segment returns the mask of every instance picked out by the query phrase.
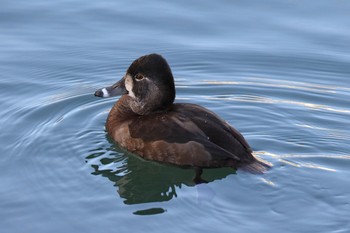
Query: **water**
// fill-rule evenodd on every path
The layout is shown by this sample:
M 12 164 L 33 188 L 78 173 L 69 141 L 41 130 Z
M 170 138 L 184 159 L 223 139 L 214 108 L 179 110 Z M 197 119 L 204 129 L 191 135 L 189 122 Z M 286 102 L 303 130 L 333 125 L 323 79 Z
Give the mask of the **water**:
M 350 158 L 350 83 L 350 34 L 349 21 L 350 3 L 346 1 L 297 2 L 293 1 L 179 1 L 167 3 L 163 1 L 14 1 L 2 0 L 0 10 L 0 122 L 1 127 L 0 142 L 0 226 L 3 232 L 174 232 L 237 232 L 349 232 L 350 192 L 349 174 Z M 193 171 L 144 161 L 124 152 L 107 139 L 104 129 L 105 118 L 116 99 L 99 99 L 92 95 L 96 89 L 113 83 L 122 77 L 129 64 L 137 57 L 152 52 L 161 53 L 170 63 L 176 80 L 177 102 L 189 102 L 202 105 L 214 111 L 242 132 L 258 156 L 272 163 L 274 167 L 264 175 L 258 176 L 228 169 L 205 170 L 205 176 L 211 183 L 195 186 L 191 181 Z

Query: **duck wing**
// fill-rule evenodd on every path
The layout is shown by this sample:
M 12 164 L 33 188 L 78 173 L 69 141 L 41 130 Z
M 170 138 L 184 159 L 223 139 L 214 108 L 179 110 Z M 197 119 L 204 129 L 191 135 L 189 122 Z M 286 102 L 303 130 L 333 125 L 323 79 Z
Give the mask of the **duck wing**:
M 206 136 L 210 141 L 221 148 L 226 150 L 240 158 L 241 162 L 250 162 L 254 160 L 254 158 L 251 154 L 252 150 L 242 134 L 232 127 L 213 112 L 201 106 L 193 104 L 176 104 L 174 110 L 182 114 L 186 114 L 191 120 Z
M 126 124 L 128 128 L 124 132 L 127 136 L 129 142 L 123 143 L 122 141 L 121 145 L 130 151 L 146 159 L 182 165 L 205 167 L 216 167 L 231 166 L 235 167 L 239 164 L 241 159 L 230 151 L 212 141 L 208 135 L 192 120 L 180 105 L 180 110 L 176 107 L 168 112 L 162 112 L 136 118 Z

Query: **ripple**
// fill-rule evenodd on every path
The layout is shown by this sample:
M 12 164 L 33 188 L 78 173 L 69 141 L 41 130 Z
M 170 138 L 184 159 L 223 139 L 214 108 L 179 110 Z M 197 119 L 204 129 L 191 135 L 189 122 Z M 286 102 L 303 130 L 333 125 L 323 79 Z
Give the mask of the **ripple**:
M 254 154 L 259 154 L 276 159 L 280 162 L 287 165 L 299 168 L 308 168 L 322 170 L 330 172 L 335 172 L 346 169 L 345 167 L 349 165 L 350 161 L 350 155 L 326 155 L 314 154 L 316 155 L 308 154 L 275 154 L 270 152 L 262 151 L 255 151 Z M 309 160 L 314 162 L 308 162 Z
M 261 79 L 250 82 L 245 82 L 209 81 L 205 81 L 206 84 L 212 85 L 225 86 L 225 89 L 232 85 L 232 89 L 237 89 L 244 86 L 248 86 L 250 90 L 256 93 L 257 87 L 264 87 L 263 91 L 258 91 L 264 93 L 265 96 L 252 95 L 221 95 L 206 97 L 207 99 L 214 100 L 227 100 L 239 102 L 248 102 L 270 104 L 293 105 L 300 106 L 312 109 L 339 113 L 350 114 L 350 110 L 327 105 L 321 104 L 324 100 L 337 98 L 336 104 L 342 103 L 338 100 L 338 94 L 344 101 L 344 105 L 348 106 L 348 94 L 338 93 L 343 91 L 348 92 L 350 89 L 345 87 L 318 85 L 309 83 L 280 81 L 275 80 L 273 81 L 264 79 L 263 83 Z M 278 90 L 286 96 L 285 88 L 295 90 L 295 92 L 288 94 L 287 99 L 281 99 L 281 94 L 279 93 L 278 97 L 275 97 L 274 91 Z M 304 101 L 291 100 L 297 97 L 300 93 L 305 94 Z M 311 91 L 320 93 L 321 95 L 316 98 L 312 95 Z M 320 103 L 314 103 L 306 102 L 310 98 Z M 335 95 L 333 98 L 329 95 L 331 94 Z M 335 100 L 329 103 L 334 104 Z M 270 97 L 265 95 L 270 95 Z
M 313 91 L 323 93 L 336 93 L 337 90 L 344 91 L 350 91 L 350 88 L 339 86 L 334 86 L 315 84 L 303 82 L 297 82 L 282 80 L 277 80 L 265 78 L 246 78 L 249 80 L 253 80 L 251 81 L 213 81 L 207 80 L 209 81 L 203 81 L 204 83 L 212 85 L 247 85 L 256 87 L 260 86 L 274 88 L 283 88 L 300 90 L 307 91 Z

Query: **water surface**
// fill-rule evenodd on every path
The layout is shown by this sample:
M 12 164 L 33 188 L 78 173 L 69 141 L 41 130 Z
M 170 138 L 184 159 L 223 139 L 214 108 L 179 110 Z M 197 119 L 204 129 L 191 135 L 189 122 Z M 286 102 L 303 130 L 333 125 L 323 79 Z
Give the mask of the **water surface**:
M 163 1 L 103 1 L 87 2 L 79 0 L 69 1 L 5 1 L 0 6 L 0 124 L 0 171 L 0 225 L 3 232 L 138 232 L 142 231 L 165 232 L 199 232 L 349 232 L 350 192 L 349 174 L 350 152 L 350 56 L 349 1 L 296 2 L 292 1 L 181 1 L 167 3 Z M 130 63 L 138 57 L 151 52 L 161 53 L 168 61 L 176 78 L 177 102 L 189 102 L 199 104 L 211 109 L 242 132 L 258 156 L 272 163 L 274 167 L 264 175 L 259 176 L 229 169 L 206 169 L 204 176 L 210 183 L 195 186 L 192 181 L 193 171 L 142 160 L 121 150 L 108 139 L 104 127 L 109 110 L 117 99 L 100 99 L 92 96 L 96 89 L 113 83 L 121 78 Z

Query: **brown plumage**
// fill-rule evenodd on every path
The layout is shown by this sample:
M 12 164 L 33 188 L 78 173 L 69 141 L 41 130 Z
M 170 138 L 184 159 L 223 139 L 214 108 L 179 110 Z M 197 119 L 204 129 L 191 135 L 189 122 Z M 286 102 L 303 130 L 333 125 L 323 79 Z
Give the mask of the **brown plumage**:
M 183 166 L 200 168 L 223 167 L 231 167 L 235 168 L 242 167 L 253 173 L 262 173 L 269 167 L 268 163 L 257 159 L 252 155 L 252 151 L 248 143 L 239 132 L 206 108 L 193 104 L 173 103 L 175 96 L 175 89 L 173 77 L 170 68 L 164 58 L 156 54 L 150 54 L 135 60 L 130 66 L 125 76 L 118 82 L 112 86 L 98 90 L 94 95 L 102 97 L 108 97 L 121 94 L 120 98 L 110 111 L 106 125 L 107 132 L 120 146 L 145 159 Z M 197 169 L 196 181 L 200 181 L 201 169 Z

